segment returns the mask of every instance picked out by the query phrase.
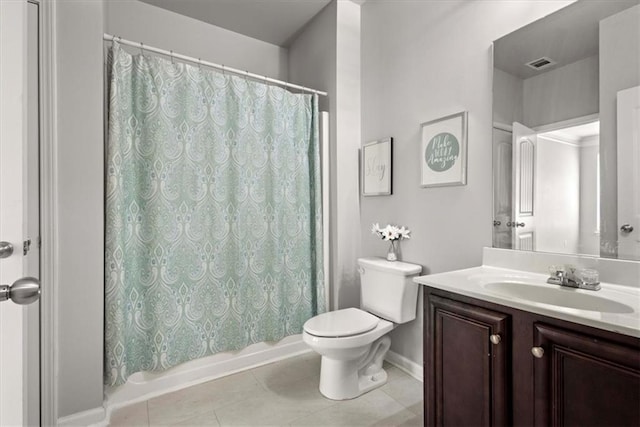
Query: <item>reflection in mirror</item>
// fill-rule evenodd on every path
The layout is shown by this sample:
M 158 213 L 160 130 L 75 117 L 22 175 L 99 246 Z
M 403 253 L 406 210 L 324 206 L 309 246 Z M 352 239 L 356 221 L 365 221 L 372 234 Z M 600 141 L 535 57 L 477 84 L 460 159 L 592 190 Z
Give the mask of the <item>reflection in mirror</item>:
M 494 42 L 494 90 L 493 173 L 494 191 L 493 246 L 502 248 L 588 255 L 640 260 L 640 136 L 631 130 L 640 128 L 640 45 L 640 0 L 614 1 L 598 1 L 580 0 L 557 12 L 524 27 Z

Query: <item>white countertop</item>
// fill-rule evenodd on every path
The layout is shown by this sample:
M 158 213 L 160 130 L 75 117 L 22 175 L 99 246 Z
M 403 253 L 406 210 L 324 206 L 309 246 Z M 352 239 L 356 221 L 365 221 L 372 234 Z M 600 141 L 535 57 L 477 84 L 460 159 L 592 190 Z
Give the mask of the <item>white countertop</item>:
M 562 287 L 546 283 L 548 276 L 524 271 L 485 266 L 471 268 L 413 278 L 416 283 L 431 287 L 530 312 L 640 338 L 640 288 L 602 282 L 600 291 L 594 291 Z M 485 285 L 497 282 L 504 282 L 526 284 L 528 289 L 539 289 L 542 293 L 551 291 L 555 295 L 560 295 L 556 292 L 566 292 L 588 296 L 607 299 L 614 305 L 626 308 L 617 312 L 609 312 L 565 307 L 507 295 L 492 290 Z M 571 298 L 571 295 L 561 294 L 565 298 Z

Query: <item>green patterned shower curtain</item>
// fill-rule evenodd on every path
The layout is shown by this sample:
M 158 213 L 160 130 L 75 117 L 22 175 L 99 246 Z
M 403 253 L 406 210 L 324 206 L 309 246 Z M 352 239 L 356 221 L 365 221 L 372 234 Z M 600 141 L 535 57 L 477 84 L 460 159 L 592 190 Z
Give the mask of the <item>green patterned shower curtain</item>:
M 106 158 L 105 301 L 105 385 L 120 385 L 134 372 L 163 370 L 184 362 L 223 351 L 239 350 L 253 343 L 275 341 L 289 335 L 301 333 L 303 322 L 324 310 L 318 112 L 317 96 L 290 93 L 284 89 L 149 55 L 130 55 L 115 42 L 110 54 L 109 113 Z

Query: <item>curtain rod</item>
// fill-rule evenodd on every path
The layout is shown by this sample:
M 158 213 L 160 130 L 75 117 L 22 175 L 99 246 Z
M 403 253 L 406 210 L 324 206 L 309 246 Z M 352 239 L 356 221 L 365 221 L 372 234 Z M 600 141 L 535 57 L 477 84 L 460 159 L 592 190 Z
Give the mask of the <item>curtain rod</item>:
M 254 79 L 259 80 L 277 85 L 300 90 L 323 96 L 327 96 L 327 92 L 325 92 L 286 82 L 268 77 L 222 65 L 206 61 L 196 58 L 180 54 L 170 51 L 146 45 L 142 43 L 124 39 L 118 36 L 111 35 L 105 33 L 103 37 L 104 41 L 116 41 L 121 44 L 139 48 L 144 51 L 152 52 L 189 62 L 214 68 L 222 71 L 244 76 Z

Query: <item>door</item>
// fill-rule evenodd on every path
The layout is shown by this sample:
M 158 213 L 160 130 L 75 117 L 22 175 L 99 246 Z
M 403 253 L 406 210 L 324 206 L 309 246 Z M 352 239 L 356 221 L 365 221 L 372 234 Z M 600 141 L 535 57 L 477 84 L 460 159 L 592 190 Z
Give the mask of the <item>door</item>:
M 640 86 L 617 92 L 617 134 L 618 218 L 618 254 L 620 258 L 640 260 Z
M 534 200 L 537 139 L 536 132 L 519 123 L 514 122 L 513 127 L 513 208 L 512 221 L 507 224 L 513 228 L 513 249 L 532 251 L 536 250 L 535 239 L 535 211 Z
M 493 247 L 507 249 L 512 249 L 513 240 L 512 235 L 513 230 L 511 226 L 512 220 L 513 203 L 512 186 L 512 171 L 513 153 L 512 132 L 494 127 L 493 130 L 493 147 L 492 151 L 494 156 L 493 163 L 494 206 L 493 227 Z
M 628 347 L 585 335 L 537 323 L 534 327 L 534 346 L 532 350 L 534 362 L 534 408 L 535 426 L 640 426 L 640 349 Z
M 20 0 L 0 2 L 0 284 L 0 385 L 0 425 L 40 425 L 39 352 L 39 286 L 37 278 L 39 274 L 39 162 L 38 25 L 38 4 Z
M 428 313 L 425 343 L 425 399 L 425 425 L 434 426 L 509 426 L 510 401 L 508 397 L 508 362 L 510 343 L 510 337 L 508 327 L 509 320 L 508 315 L 428 294 Z

